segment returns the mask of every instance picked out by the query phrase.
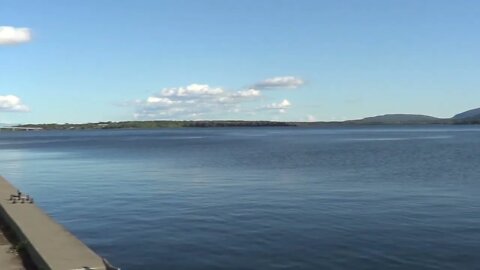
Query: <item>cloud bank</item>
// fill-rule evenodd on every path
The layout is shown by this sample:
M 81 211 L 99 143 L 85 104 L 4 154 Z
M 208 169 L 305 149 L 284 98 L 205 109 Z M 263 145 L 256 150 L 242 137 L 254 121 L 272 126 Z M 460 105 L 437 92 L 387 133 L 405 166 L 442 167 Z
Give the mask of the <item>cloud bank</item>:
M 294 89 L 299 87 L 303 85 L 304 84 L 304 80 L 300 78 L 293 76 L 285 76 L 281 77 L 277 77 L 269 78 L 255 84 L 253 87 L 259 89 L 268 89 L 283 88 L 287 88 Z
M 0 26 L 0 45 L 9 45 L 28 42 L 31 40 L 31 32 L 29 28 L 17 28 L 10 26 Z
M 266 79 L 248 88 L 237 90 L 226 89 L 221 87 L 213 87 L 207 84 L 194 83 L 186 86 L 166 88 L 146 98 L 133 101 L 127 104 L 135 108 L 134 118 L 139 119 L 198 119 L 227 118 L 231 117 L 242 118 L 246 115 L 253 115 L 260 113 L 269 115 L 287 112 L 291 105 L 290 101 L 286 99 L 268 104 L 260 104 L 267 98 L 262 95 L 262 89 L 283 88 L 296 88 L 304 84 L 302 79 L 292 76 L 285 76 Z
M 261 91 L 254 89 L 248 89 L 237 91 L 228 91 L 220 87 L 212 87 L 206 84 L 192 84 L 183 87 L 165 88 L 158 93 L 141 100 L 136 100 L 134 104 L 136 108 L 135 118 L 142 119 L 149 119 L 160 118 L 164 119 L 181 118 L 190 119 L 204 117 L 211 113 L 236 113 L 241 111 L 240 106 L 261 97 Z
M 29 108 L 21 102 L 20 98 L 16 96 L 12 95 L 7 95 L 3 96 L 0 96 L 0 112 L 24 112 L 29 111 Z

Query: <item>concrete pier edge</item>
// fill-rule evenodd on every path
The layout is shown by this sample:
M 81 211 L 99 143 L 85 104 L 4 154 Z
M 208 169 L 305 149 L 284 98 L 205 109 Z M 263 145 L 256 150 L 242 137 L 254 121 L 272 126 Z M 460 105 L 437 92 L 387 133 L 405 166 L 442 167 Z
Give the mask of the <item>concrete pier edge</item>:
M 12 203 L 10 200 L 11 195 L 17 194 L 17 189 L 4 178 L 0 175 L 0 218 L 16 237 L 20 243 L 25 244 L 25 251 L 36 267 L 40 270 L 82 270 L 86 269 L 105 270 L 120 270 L 120 268 L 113 267 L 110 263 L 98 255 L 66 229 L 51 218 L 33 203 L 25 202 Z

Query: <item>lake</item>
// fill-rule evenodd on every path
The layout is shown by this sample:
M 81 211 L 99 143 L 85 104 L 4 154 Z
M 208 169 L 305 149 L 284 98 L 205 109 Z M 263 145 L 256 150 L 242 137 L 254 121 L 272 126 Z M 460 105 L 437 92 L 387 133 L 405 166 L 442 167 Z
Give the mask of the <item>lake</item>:
M 380 126 L 348 128 L 232 128 L 13 132 L 0 132 L 0 174 L 24 191 L 33 195 L 37 204 L 97 252 L 125 270 L 150 269 L 427 269 L 478 269 L 480 263 L 480 128 L 472 126 L 425 126 L 387 127 Z

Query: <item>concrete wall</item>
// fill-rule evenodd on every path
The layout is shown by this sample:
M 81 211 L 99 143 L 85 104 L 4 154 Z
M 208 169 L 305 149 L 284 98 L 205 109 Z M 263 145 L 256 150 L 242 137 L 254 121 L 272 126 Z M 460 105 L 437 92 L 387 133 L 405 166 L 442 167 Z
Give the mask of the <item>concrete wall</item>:
M 56 222 L 33 203 L 22 202 L 13 203 L 10 199 L 10 195 L 17 194 L 17 189 L 6 180 L 0 176 L 0 217 L 15 234 L 18 240 L 26 242 L 26 249 L 30 257 L 39 269 L 52 270 L 82 270 L 86 267 L 98 270 L 109 270 L 114 269 L 104 263 L 103 259 L 94 252 L 61 225 Z

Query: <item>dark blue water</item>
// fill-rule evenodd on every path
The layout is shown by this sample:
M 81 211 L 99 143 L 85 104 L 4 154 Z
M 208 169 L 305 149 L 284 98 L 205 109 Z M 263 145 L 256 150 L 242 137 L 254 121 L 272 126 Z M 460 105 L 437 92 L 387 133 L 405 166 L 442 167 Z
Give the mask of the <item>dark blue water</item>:
M 296 128 L 249 128 L 38 132 L 0 132 L 0 173 L 16 185 L 33 195 L 40 206 L 100 254 L 125 270 L 148 269 L 480 269 L 480 127 L 456 127 L 344 128 L 306 129 Z

